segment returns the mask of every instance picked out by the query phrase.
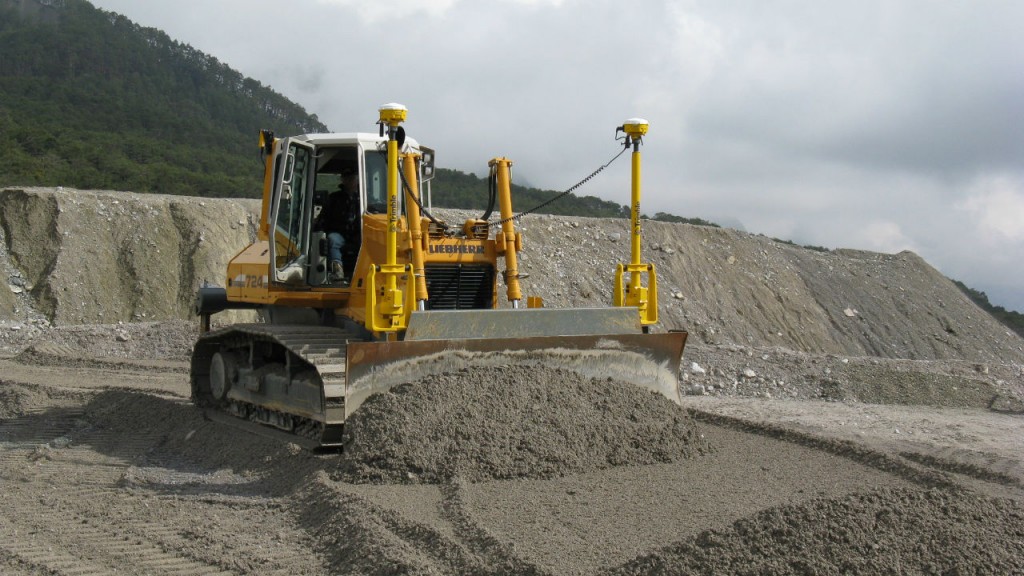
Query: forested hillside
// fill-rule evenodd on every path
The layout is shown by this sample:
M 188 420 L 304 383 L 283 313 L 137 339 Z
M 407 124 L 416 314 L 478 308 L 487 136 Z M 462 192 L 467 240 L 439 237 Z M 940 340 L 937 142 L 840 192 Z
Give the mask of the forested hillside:
M 455 170 L 439 169 L 432 189 L 434 205 L 453 208 L 483 210 L 487 208 L 491 194 L 487 179 Z M 567 195 L 543 206 L 539 212 L 552 214 L 603 217 L 629 217 L 628 207 L 592 196 L 583 196 Z M 512 184 L 513 209 L 517 213 L 533 209 L 554 199 L 560 192 L 526 187 Z M 495 200 L 494 207 L 494 216 L 498 214 L 499 208 Z
M 258 81 L 245 77 L 214 57 L 172 39 L 158 29 L 141 27 L 121 15 L 98 9 L 85 0 L 0 0 L 0 131 L 6 138 L 0 150 L 0 186 L 42 185 L 220 197 L 257 197 L 262 180 L 256 145 L 258 130 L 268 128 L 282 135 L 329 130 L 317 117 Z M 487 181 L 474 175 L 439 168 L 434 184 L 434 203 L 438 206 L 484 210 L 489 200 Z M 568 195 L 538 209 L 543 213 L 603 217 L 629 217 L 628 207 L 591 196 Z M 552 200 L 559 192 L 514 186 L 516 211 L 533 209 Z
M 285 134 L 327 130 L 319 120 L 283 96 L 192 47 L 175 41 L 159 30 L 141 27 L 120 15 L 100 10 L 83 0 L 0 0 L 0 130 L 6 143 L 0 150 L 0 185 L 51 185 L 209 196 L 251 196 L 259 194 L 257 131 L 266 127 Z
M 959 281 L 954 280 L 954 283 L 976 304 L 984 310 L 988 312 L 998 320 L 1008 327 L 1012 328 L 1016 333 L 1024 337 L 1024 315 L 1016 311 L 1008 310 L 1002 306 L 994 305 L 990 302 L 986 293 L 969 287 Z
M 547 214 L 610 218 L 630 218 L 630 207 L 593 196 L 578 196 L 574 194 L 523 186 L 512 184 L 513 209 L 516 214 L 537 212 Z M 435 206 L 476 210 L 485 210 L 490 202 L 490 194 L 487 179 L 455 170 L 438 169 L 433 188 L 433 202 Z M 654 217 L 643 216 L 653 220 L 711 226 L 717 225 L 699 218 L 686 218 L 658 211 Z M 498 214 L 498 207 L 495 201 L 494 214 Z
M 245 77 L 214 57 L 172 39 L 158 29 L 141 27 L 121 15 L 98 9 L 85 0 L 0 0 L 0 131 L 5 137 L 5 146 L 0 147 L 0 186 L 40 185 L 220 197 L 258 197 L 262 180 L 256 145 L 258 130 L 268 128 L 281 135 L 329 130 L 317 117 L 258 81 Z M 558 192 L 514 186 L 517 212 L 537 208 L 543 213 L 603 217 L 629 217 L 628 207 L 591 196 L 568 195 L 550 203 Z M 485 210 L 489 195 L 487 181 L 474 175 L 439 168 L 434 184 L 434 203 L 438 206 Z

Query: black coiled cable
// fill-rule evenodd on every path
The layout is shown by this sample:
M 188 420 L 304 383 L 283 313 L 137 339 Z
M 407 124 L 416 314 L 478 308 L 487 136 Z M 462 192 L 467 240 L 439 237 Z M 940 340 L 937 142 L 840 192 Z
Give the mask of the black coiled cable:
M 508 218 L 503 219 L 493 224 L 501 225 L 508 221 L 513 220 L 517 221 L 524 216 L 534 212 L 546 206 L 571 193 L 590 180 L 609 166 L 622 155 L 629 148 L 625 147 L 612 158 L 589 175 L 566 190 L 546 201 L 528 210 L 519 213 Z

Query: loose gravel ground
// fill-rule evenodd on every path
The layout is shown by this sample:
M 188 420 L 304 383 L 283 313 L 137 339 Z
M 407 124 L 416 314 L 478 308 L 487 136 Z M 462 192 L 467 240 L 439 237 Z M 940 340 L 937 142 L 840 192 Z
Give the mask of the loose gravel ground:
M 942 444 L 897 445 L 878 429 L 847 437 L 829 414 L 880 420 L 888 410 L 915 411 L 915 407 L 814 400 L 702 395 L 677 404 L 629 385 L 588 380 L 551 369 L 524 375 L 471 368 L 412 382 L 365 404 L 347 453 L 310 453 L 284 441 L 206 417 L 190 403 L 182 353 L 138 344 L 135 358 L 102 358 L 89 352 L 118 330 L 143 335 L 154 325 L 91 327 L 97 337 L 82 344 L 31 342 L 20 356 L 0 361 L 0 473 L 7 496 L 0 526 L 0 568 L 8 574 L 464 574 L 893 573 L 1024 574 L 1024 480 L 1018 452 L 990 448 L 1022 417 L 975 407 L 956 408 L 995 427 L 957 452 L 942 452 Z M 917 408 L 928 417 L 936 439 L 960 424 L 955 418 Z M 185 340 L 187 325 L 168 324 L 162 342 Z M 987 459 L 961 457 L 972 446 L 991 456 Z M 723 362 L 722 371 L 743 370 L 743 364 Z M 783 401 L 786 410 L 756 409 Z
M 570 574 L 806 573 L 1024 574 L 1024 455 L 1024 342 L 972 305 L 949 281 L 915 255 L 811 250 L 731 230 L 645 222 L 643 257 L 659 266 L 661 326 L 691 332 L 679 377 L 686 393 L 681 406 L 634 388 L 555 371 L 459 370 L 411 381 L 365 403 L 348 430 L 347 453 L 312 453 L 257 429 L 205 413 L 190 404 L 187 369 L 197 324 L 185 318 L 197 283 L 222 281 L 225 260 L 253 237 L 255 203 L 97 192 L 28 189 L 0 191 L 0 272 L 7 274 L 8 291 L 0 291 L 0 485 L 6 499 L 0 514 L 0 572 L 7 574 Z M 626 221 L 535 216 L 518 223 L 524 239 L 520 270 L 531 275 L 525 289 L 554 307 L 607 305 L 612 271 L 626 257 Z

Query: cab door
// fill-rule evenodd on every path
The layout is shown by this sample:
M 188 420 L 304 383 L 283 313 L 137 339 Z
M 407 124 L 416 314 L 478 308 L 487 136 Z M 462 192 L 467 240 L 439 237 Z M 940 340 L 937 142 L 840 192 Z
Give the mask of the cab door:
M 273 224 L 270 251 L 274 282 L 296 285 L 304 283 L 307 273 L 312 203 L 312 187 L 314 162 L 313 147 L 307 143 L 291 138 L 285 138 L 279 149 L 282 156 L 279 163 L 280 168 L 275 175 L 274 191 L 271 210 L 271 220 Z

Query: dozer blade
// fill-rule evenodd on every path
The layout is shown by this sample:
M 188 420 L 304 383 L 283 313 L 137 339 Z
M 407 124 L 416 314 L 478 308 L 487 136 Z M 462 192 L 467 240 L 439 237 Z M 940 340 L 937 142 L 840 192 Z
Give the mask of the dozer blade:
M 547 365 L 575 371 L 587 377 L 631 383 L 660 393 L 675 402 L 681 402 L 677 375 L 687 333 L 642 334 L 635 309 L 604 308 L 599 309 L 560 309 L 418 312 L 413 314 L 405 340 L 382 342 L 350 342 L 347 351 L 347 381 L 345 393 L 345 413 L 348 417 L 371 395 L 404 383 L 414 382 L 428 375 L 456 370 L 466 366 Z

